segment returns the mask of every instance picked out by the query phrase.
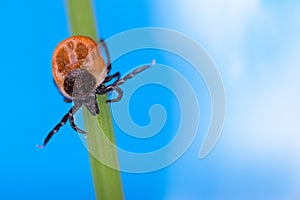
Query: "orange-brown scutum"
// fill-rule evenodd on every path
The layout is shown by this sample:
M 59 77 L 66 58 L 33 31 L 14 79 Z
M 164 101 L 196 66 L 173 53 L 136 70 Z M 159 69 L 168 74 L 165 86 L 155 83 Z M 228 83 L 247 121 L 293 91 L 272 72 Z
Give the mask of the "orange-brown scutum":
M 96 42 L 90 38 L 85 36 L 73 36 L 66 39 L 59 43 L 55 49 L 52 58 L 52 71 L 54 80 L 58 88 L 65 97 L 71 98 L 64 90 L 63 85 L 65 77 L 68 73 L 74 69 L 79 68 L 85 68 L 93 75 L 94 75 L 97 81 L 97 84 L 100 84 L 104 79 L 106 75 L 106 67 L 104 61 L 101 56 L 97 46 Z M 87 65 L 83 66 L 85 62 Z M 90 56 L 87 58 L 88 54 Z

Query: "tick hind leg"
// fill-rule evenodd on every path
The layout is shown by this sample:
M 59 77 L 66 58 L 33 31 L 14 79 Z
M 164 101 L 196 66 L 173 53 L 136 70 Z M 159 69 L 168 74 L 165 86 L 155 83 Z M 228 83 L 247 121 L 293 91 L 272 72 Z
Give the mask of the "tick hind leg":
M 113 99 L 110 99 L 106 100 L 106 103 L 116 102 L 120 101 L 123 95 L 123 91 L 117 86 L 108 86 L 107 89 L 108 90 L 107 93 L 111 91 L 116 91 L 117 93 L 117 97 Z
M 61 127 L 65 125 L 68 120 L 70 120 L 70 121 L 71 126 L 75 125 L 76 128 L 76 126 L 75 124 L 71 122 L 72 120 L 74 121 L 73 115 L 78 111 L 81 106 L 81 104 L 75 104 L 63 117 L 59 123 L 49 132 L 45 139 L 43 143 L 43 145 L 37 145 L 38 148 L 44 148 L 53 136 L 54 134 L 58 132 Z M 83 130 L 79 129 L 77 129 L 81 131 Z
M 83 130 L 77 127 L 77 126 L 74 121 L 74 116 L 72 113 L 69 118 L 69 121 L 72 128 L 77 132 L 82 134 L 86 134 L 87 133 Z

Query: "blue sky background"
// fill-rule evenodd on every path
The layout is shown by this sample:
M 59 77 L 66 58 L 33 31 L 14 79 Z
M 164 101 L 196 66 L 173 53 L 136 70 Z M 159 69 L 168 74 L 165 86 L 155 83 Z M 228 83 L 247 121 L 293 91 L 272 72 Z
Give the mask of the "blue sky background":
M 191 37 L 204 47 L 216 65 L 223 79 L 227 97 L 227 110 L 225 126 L 221 138 L 213 151 L 204 159 L 198 160 L 198 151 L 208 126 L 210 114 L 209 95 L 202 79 L 195 84 L 204 92 L 196 95 L 201 97 L 199 104 L 203 118 L 195 141 L 185 154 L 171 166 L 155 172 L 144 174 L 122 174 L 125 197 L 129 199 L 163 199 L 171 200 L 188 199 L 300 199 L 299 146 L 300 81 L 299 77 L 300 27 L 300 1 L 225 0 L 147 1 L 94 1 L 100 35 L 105 38 L 126 30 L 139 27 L 156 26 L 174 29 Z M 32 1 L 3 1 L 0 8 L 1 24 L 1 57 L 2 75 L 1 81 L 2 98 L 0 179 L 0 199 L 94 199 L 93 187 L 87 152 L 74 132 L 67 124 L 49 144 L 45 150 L 35 148 L 71 106 L 63 102 L 52 81 L 51 68 L 51 55 L 57 43 L 70 35 L 63 1 Z M 176 99 L 168 90 L 161 88 L 148 88 L 148 97 L 137 92 L 134 106 L 142 107 L 131 111 L 134 119 L 142 125 L 148 123 L 147 107 L 154 103 L 161 103 L 165 108 L 169 117 L 164 132 L 173 133 L 177 129 L 179 111 L 176 105 Z M 124 73 L 136 66 L 149 61 L 153 56 L 162 63 L 169 64 L 176 69 L 180 69 L 179 63 L 175 62 L 171 56 L 151 52 L 143 57 L 141 51 L 117 61 L 114 69 Z M 145 146 L 139 145 L 137 141 L 129 141 L 116 126 L 119 145 L 126 148 L 127 141 L 129 148 L 136 144 L 135 151 L 142 151 Z M 146 147 L 150 149 L 164 144 L 169 139 L 167 135 L 157 142 Z

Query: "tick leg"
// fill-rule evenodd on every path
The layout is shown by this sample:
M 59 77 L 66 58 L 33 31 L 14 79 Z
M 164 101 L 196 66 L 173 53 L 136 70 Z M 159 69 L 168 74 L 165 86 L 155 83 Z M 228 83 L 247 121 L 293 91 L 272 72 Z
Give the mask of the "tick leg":
M 117 72 L 115 74 L 108 76 L 107 76 L 103 82 L 104 83 L 106 83 L 110 81 L 114 78 L 116 78 L 116 82 L 115 80 L 116 83 L 120 78 L 120 74 L 121 73 Z
M 107 88 L 107 92 L 105 93 L 107 93 L 111 91 L 116 91 L 117 93 L 117 97 L 113 99 L 106 100 L 106 103 L 116 102 L 120 101 L 123 95 L 123 91 L 117 86 L 108 86 Z
M 83 130 L 77 127 L 77 126 L 74 121 L 74 116 L 72 113 L 69 118 L 69 122 L 72 128 L 77 132 L 82 134 L 86 134 L 87 133 Z
M 103 84 L 101 84 L 96 88 L 95 93 L 99 95 L 102 95 L 106 93 L 106 88 L 108 88 L 104 85 L 106 84 L 101 83 Z
M 71 101 L 73 100 L 65 97 L 64 96 L 64 100 L 63 98 L 64 102 L 69 103 L 73 102 Z
M 107 73 L 108 75 L 111 69 L 111 63 L 109 51 L 107 46 L 104 40 L 102 39 L 100 39 L 100 41 L 99 45 L 104 47 L 104 49 L 107 59 Z
M 69 118 L 75 114 L 73 113 L 76 113 L 79 109 L 81 106 L 81 104 L 76 104 L 68 111 L 69 112 L 65 114 L 61 120 L 48 134 L 43 143 L 43 145 L 39 145 L 36 147 L 40 148 L 44 148 L 52 137 L 53 137 L 54 134 L 58 132 L 61 127 L 65 125 Z
M 68 121 L 69 117 L 69 112 L 71 112 L 71 110 L 66 114 L 65 114 L 63 118 L 61 120 L 52 130 L 52 131 L 49 132 L 43 143 L 43 145 L 39 145 L 36 147 L 40 148 L 44 148 L 52 137 L 53 137 L 54 134 L 58 132 L 61 127 L 64 126 L 67 121 Z
M 130 73 L 125 76 L 124 78 L 120 79 L 119 78 L 113 84 L 106 86 L 103 84 L 99 85 L 95 93 L 100 95 L 105 94 L 111 92 L 115 90 L 118 94 L 116 98 L 109 100 L 105 101 L 109 103 L 111 102 L 115 102 L 120 101 L 123 95 L 123 91 L 117 86 L 124 84 L 127 80 L 132 78 L 137 74 L 147 69 L 153 65 L 155 64 L 155 60 L 153 60 L 151 65 L 143 66 L 139 68 L 136 69 Z M 118 76 L 117 73 L 113 75 L 111 76 Z
M 124 84 L 127 80 L 132 78 L 137 74 L 151 67 L 151 66 L 155 64 L 155 60 L 153 60 L 151 65 L 143 66 L 139 68 L 135 69 L 135 70 L 128 74 L 124 77 L 123 78 L 118 80 L 114 83 L 111 85 L 116 86 Z

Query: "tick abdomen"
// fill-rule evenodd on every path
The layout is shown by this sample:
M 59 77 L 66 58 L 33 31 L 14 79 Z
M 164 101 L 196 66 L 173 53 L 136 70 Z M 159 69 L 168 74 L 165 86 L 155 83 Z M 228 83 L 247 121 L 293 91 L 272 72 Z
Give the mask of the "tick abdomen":
M 66 97 L 71 99 L 70 90 L 65 92 L 65 79 L 69 74 L 72 70 L 81 68 L 86 70 L 93 76 L 96 81 L 95 85 L 99 85 L 104 79 L 107 73 L 106 68 L 104 61 L 99 52 L 98 45 L 95 41 L 88 37 L 84 36 L 73 36 L 59 43 L 55 50 L 53 54 L 52 61 L 52 69 L 53 77 L 58 88 L 62 94 Z

